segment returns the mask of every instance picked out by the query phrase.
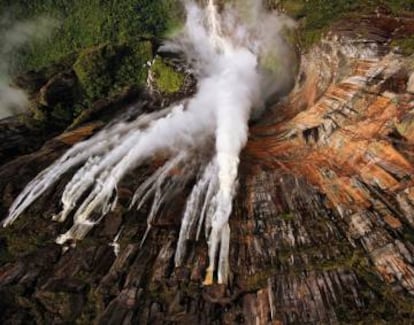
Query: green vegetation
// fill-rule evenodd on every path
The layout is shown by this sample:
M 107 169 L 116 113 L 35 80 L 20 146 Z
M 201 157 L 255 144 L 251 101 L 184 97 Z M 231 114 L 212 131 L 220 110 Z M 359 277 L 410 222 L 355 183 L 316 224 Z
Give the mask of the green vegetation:
M 21 69 L 36 69 L 62 59 L 69 54 L 87 48 L 110 42 L 115 44 L 136 40 L 139 36 L 161 37 L 179 25 L 181 11 L 178 1 L 170 0 L 129 0 L 117 1 L 83 0 L 72 1 L 60 0 L 0 0 L 0 11 L 7 14 L 7 22 L 4 18 L 0 27 L 5 29 L 15 21 L 31 19 L 42 15 L 58 21 L 58 27 L 53 31 L 51 36 L 42 42 L 34 42 L 28 47 L 20 58 Z
M 124 51 L 122 53 L 122 57 L 119 64 L 115 72 L 114 79 L 114 85 L 115 89 L 119 90 L 131 84 L 141 86 L 146 83 L 147 75 L 147 64 L 153 57 L 152 45 L 150 41 L 144 41 L 140 42 L 135 42 L 124 47 Z
M 80 83 L 88 98 L 92 100 L 108 96 L 111 90 L 118 90 L 129 85 L 143 86 L 146 80 L 146 68 L 144 68 L 146 62 L 152 59 L 152 44 L 148 41 L 143 41 L 128 45 L 125 44 L 119 45 L 106 44 L 84 50 L 80 54 L 73 67 Z
M 412 35 L 409 36 L 405 38 L 396 39 L 392 41 L 392 45 L 398 48 L 399 50 L 402 54 L 407 56 L 413 54 L 414 52 L 414 36 Z
M 118 54 L 119 48 L 106 44 L 104 45 L 82 51 L 79 56 L 73 67 L 80 83 L 88 96 L 92 98 L 98 98 L 108 93 L 113 83 L 113 79 L 110 73 L 108 73 L 108 67 L 110 67 L 118 62 Z
M 295 216 L 294 214 L 289 212 L 290 213 L 284 213 L 279 216 L 282 220 L 289 221 L 295 220 Z
M 23 76 L 17 79 L 16 84 L 27 91 L 32 98 L 31 109 L 34 119 L 39 126 L 63 128 L 68 125 L 84 110 L 90 107 L 98 99 L 108 98 L 121 93 L 126 88 L 134 87 L 139 88 L 145 85 L 148 72 L 147 62 L 153 60 L 153 50 L 164 36 L 176 30 L 183 19 L 180 2 L 173 0 L 121 0 L 117 1 L 83 0 L 72 1 L 60 0 L 0 0 L 0 11 L 5 14 L 0 15 L 0 32 L 6 33 L 11 29 L 25 33 L 25 29 L 35 27 L 40 20 L 48 28 L 43 28 L 22 48 L 13 56 L 11 64 L 13 74 Z M 175 92 L 183 77 L 161 63 L 156 66 L 157 73 L 167 73 L 158 78 L 160 88 L 167 93 Z M 73 76 L 67 80 L 61 74 L 69 74 Z
M 414 3 L 410 1 L 400 0 L 338 0 L 334 1 L 328 0 L 286 0 L 276 1 L 270 0 L 271 7 L 277 7 L 282 8 L 291 16 L 301 22 L 301 42 L 302 48 L 306 49 L 315 42 L 320 39 L 321 36 L 333 22 L 340 20 L 348 15 L 357 14 L 373 11 L 379 6 L 383 6 L 389 9 L 395 15 L 400 14 L 405 11 L 414 11 Z
M 134 40 L 139 36 L 161 37 L 176 29 L 182 19 L 182 11 L 178 1 L 170 0 L 125 0 L 119 1 L 83 0 L 72 1 L 60 0 L 0 0 L 0 9 L 2 13 L 7 13 L 7 20 L 4 16 L 1 20 L 0 28 L 6 28 L 14 21 L 30 19 L 43 15 L 55 20 L 58 26 L 47 39 L 42 42 L 33 42 L 20 57 L 21 69 L 38 68 L 60 60 L 69 54 L 87 48 L 107 43 L 117 44 Z M 414 9 L 413 1 L 397 0 L 340 0 L 336 1 L 324 0 L 266 0 L 271 7 L 283 8 L 290 15 L 296 19 L 302 20 L 303 26 L 302 42 L 305 48 L 318 39 L 330 24 L 348 14 L 371 11 L 380 5 L 386 6 L 395 14 Z
M 157 57 L 154 62 L 151 69 L 155 80 L 155 84 L 159 91 L 166 94 L 170 94 L 178 92 L 182 88 L 184 81 L 184 76 L 180 73 L 175 70 L 170 66 L 163 61 L 160 57 Z
M 183 11 L 178 0 L 121 0 L 113 1 L 91 0 L 0 0 L 0 11 L 5 14 L 0 15 L 0 31 L 7 31 L 18 22 L 31 21 L 31 26 L 38 21 L 44 22 L 37 36 L 15 55 L 12 64 L 18 73 L 36 70 L 34 77 L 17 84 L 29 92 L 33 99 L 32 107 L 34 118 L 43 123 L 47 121 L 48 125 L 62 127 L 66 126 L 85 109 L 90 107 L 95 100 L 120 94 L 127 87 L 142 87 L 146 82 L 148 70 L 147 61 L 152 61 L 154 49 L 162 38 L 175 31 L 183 20 Z M 348 15 L 371 11 L 383 3 L 394 15 L 405 10 L 414 10 L 414 4 L 401 0 L 365 0 L 342 0 L 335 1 L 325 0 L 266 0 L 270 7 L 282 9 L 300 22 L 300 43 L 304 50 L 316 42 L 332 23 Z M 163 94 L 172 94 L 181 91 L 185 77 L 160 57 L 152 66 L 155 86 Z M 70 96 L 59 101 L 55 100 L 47 101 L 37 95 L 41 87 L 62 72 L 73 73 L 74 77 L 70 84 L 64 84 Z M 414 49 L 414 41 L 411 37 L 395 41 L 403 53 L 408 53 Z M 266 69 L 279 70 L 279 65 L 272 52 L 262 60 Z M 286 39 L 294 43 L 298 42 L 295 34 L 287 30 Z M 59 82 L 65 82 L 57 80 L 56 87 L 50 87 L 51 92 L 61 89 Z M 58 93 L 55 98 L 63 97 Z

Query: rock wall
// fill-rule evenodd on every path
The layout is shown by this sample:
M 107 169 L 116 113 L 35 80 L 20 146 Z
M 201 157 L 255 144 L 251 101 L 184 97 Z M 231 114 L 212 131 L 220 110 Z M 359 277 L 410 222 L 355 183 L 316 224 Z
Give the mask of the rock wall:
M 409 323 L 414 311 L 414 249 L 413 129 L 414 95 L 406 88 L 413 73 L 412 59 L 400 55 L 389 46 L 403 25 L 406 32 L 414 32 L 414 18 L 408 16 L 396 23 L 391 16 L 359 16 L 358 24 L 348 21 L 333 27 L 330 35 L 304 55 L 297 86 L 288 98 L 269 111 L 262 121 L 252 126 L 250 140 L 242 155 L 239 189 L 230 221 L 231 233 L 231 279 L 228 286 L 202 286 L 208 260 L 205 240 L 189 242 L 184 267 L 174 268 L 174 257 L 184 199 L 178 198 L 153 221 L 152 230 L 142 248 L 139 242 L 146 229 L 147 205 L 138 212 L 126 210 L 133 191 L 153 167 L 149 165 L 136 171 L 120 185 L 118 207 L 99 224 L 85 240 L 64 248 L 54 243 L 54 239 L 71 225 L 50 222 L 50 218 L 58 209 L 59 198 L 70 175 L 65 177 L 10 227 L 0 231 L 0 322 L 6 324 L 57 324 L 66 323 L 89 324 L 186 324 L 292 324 Z M 74 128 L 46 142 L 40 149 L 19 154 L 0 167 L 1 216 L 5 216 L 9 205 L 26 183 L 73 144 L 89 136 L 102 126 L 102 122 L 94 122 L 93 113 Z M 0 145 L 0 152 L 7 150 L 7 143 L 16 133 L 9 128 Z M 128 104 L 122 101 L 117 101 L 120 113 Z M 113 247 L 117 245 L 121 248 L 117 256 Z M 142 101 L 142 108 L 151 104 L 147 101 Z M 113 240 L 121 230 L 119 242 Z

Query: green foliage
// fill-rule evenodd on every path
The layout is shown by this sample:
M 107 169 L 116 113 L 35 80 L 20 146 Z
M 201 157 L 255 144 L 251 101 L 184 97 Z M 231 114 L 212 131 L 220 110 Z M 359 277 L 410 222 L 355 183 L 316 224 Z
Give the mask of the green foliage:
M 400 50 L 403 55 L 410 55 L 414 53 L 414 37 L 412 34 L 411 36 L 404 38 L 393 40 L 392 45 L 396 47 Z
M 120 0 L 116 1 L 84 0 L 69 1 L 65 0 L 15 0 L 11 1 L 4 0 L 0 2 L 0 11 L 8 15 L 7 23 L 0 22 L 0 28 L 6 29 L 15 21 L 31 19 L 40 15 L 46 15 L 58 21 L 59 26 L 50 37 L 41 42 L 32 42 L 19 57 L 21 70 L 36 69 L 61 59 L 71 53 L 93 46 L 106 43 L 119 43 L 134 40 L 143 35 L 161 37 L 170 30 L 176 28 L 181 20 L 181 8 L 178 1 L 170 0 Z
M 396 15 L 401 14 L 402 11 L 414 11 L 414 3 L 413 1 L 401 0 L 383 0 L 382 2 L 388 6 L 391 9 L 393 14 Z
M 96 99 L 115 95 L 123 88 L 131 86 L 143 86 L 146 81 L 148 69 L 145 63 L 153 58 L 153 45 L 151 40 L 160 38 L 177 29 L 183 20 L 180 2 L 173 0 L 119 0 L 113 1 L 91 0 L 0 0 L 0 32 L 7 32 L 17 23 L 30 21 L 33 25 L 39 16 L 44 21 L 52 21 L 55 28 L 31 41 L 18 51 L 8 66 L 13 66 L 13 74 L 25 75 L 18 85 L 26 90 L 34 98 L 42 85 L 60 72 L 74 70 L 79 83 L 79 90 L 71 102 L 47 103 L 33 101 L 31 109 L 36 121 L 49 125 L 63 127 L 69 123 Z M 33 76 L 26 72 L 34 69 Z
M 76 74 L 81 85 L 88 97 L 95 99 L 107 95 L 113 82 L 113 78 L 111 72 L 112 65 L 117 63 L 118 50 L 121 50 L 116 47 L 108 44 L 105 44 L 97 47 L 85 50 L 81 52 L 73 67 Z
M 178 92 L 182 88 L 184 81 L 184 75 L 178 72 L 168 65 L 160 58 L 158 57 L 153 64 L 151 69 L 154 77 L 156 86 L 162 93 L 168 94 L 172 94 Z
M 295 215 L 289 212 L 290 213 L 284 213 L 279 216 L 282 220 L 289 221 L 295 220 Z
M 283 0 L 275 2 L 271 0 L 270 3 L 275 3 L 282 8 L 291 16 L 296 19 L 301 19 L 303 33 L 301 39 L 302 47 L 305 49 L 318 40 L 329 25 L 350 14 L 361 13 L 372 11 L 379 6 L 383 5 L 387 7 L 396 15 L 404 11 L 414 10 L 414 5 L 413 1 L 397 0 L 338 0 L 334 1 L 330 0 Z
M 112 90 L 116 90 L 128 85 L 142 86 L 146 80 L 147 69 L 144 67 L 147 61 L 151 60 L 152 56 L 152 45 L 148 40 L 141 42 L 136 42 L 132 45 L 120 44 L 121 45 L 104 44 L 81 52 L 73 67 L 80 83 L 88 98 L 93 100 L 99 98 L 108 96 Z
M 124 48 L 123 56 L 115 73 L 114 78 L 114 88 L 118 90 L 131 85 L 142 86 L 146 83 L 147 77 L 147 62 L 152 60 L 153 56 L 152 44 L 148 41 L 144 41 L 140 42 L 134 42 L 125 47 Z

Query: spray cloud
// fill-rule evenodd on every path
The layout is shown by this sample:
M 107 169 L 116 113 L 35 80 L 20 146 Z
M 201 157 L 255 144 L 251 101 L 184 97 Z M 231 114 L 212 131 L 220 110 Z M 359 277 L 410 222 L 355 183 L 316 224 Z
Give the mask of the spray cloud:
M 187 240 L 198 240 L 203 227 L 209 244 L 209 263 L 205 283 L 211 284 L 216 270 L 219 284 L 227 282 L 229 271 L 228 257 L 230 238 L 229 218 L 236 189 L 239 156 L 248 139 L 248 122 L 252 115 L 261 111 L 265 101 L 272 93 L 281 89 L 287 80 L 281 72 L 285 70 L 283 62 L 278 59 L 286 48 L 280 35 L 281 29 L 291 23 L 287 18 L 264 12 L 257 1 L 253 1 L 246 12 L 229 6 L 219 13 L 213 0 L 209 0 L 204 8 L 191 1 L 185 2 L 187 18 L 184 30 L 179 36 L 164 45 L 164 49 L 179 51 L 183 53 L 198 81 L 198 90 L 192 98 L 157 112 L 142 115 L 133 121 L 120 122 L 105 129 L 90 139 L 75 145 L 50 167 L 40 174 L 28 185 L 11 206 L 8 217 L 2 222 L 4 226 L 10 224 L 47 189 L 51 186 L 66 172 L 76 166 L 81 166 L 66 186 L 62 198 L 63 211 L 53 219 L 63 221 L 73 213 L 73 225 L 67 232 L 58 237 L 57 242 L 62 244 L 69 240 L 82 239 L 95 224 L 117 204 L 117 186 L 124 176 L 158 153 L 170 157 L 135 192 L 131 206 L 140 209 L 144 203 L 152 199 L 152 206 L 148 216 L 148 228 L 143 241 L 150 230 L 152 222 L 162 205 L 167 203 L 191 180 L 197 180 L 188 198 L 182 221 L 175 258 L 176 266 L 181 265 L 184 261 Z M 264 64 L 272 54 L 279 65 L 275 70 Z M 178 175 L 172 170 L 181 170 Z
M 28 106 L 28 100 L 26 94 L 20 89 L 15 88 L 11 86 L 10 74 L 13 69 L 13 63 L 12 59 L 14 54 L 21 48 L 33 40 L 41 40 L 47 36 L 56 25 L 56 22 L 48 18 L 41 16 L 35 19 L 18 22 L 10 25 L 6 16 L 0 17 L 0 26 L 2 26 L 0 33 L 0 38 L 1 42 L 0 49 L 0 119 L 7 117 L 16 113 L 21 112 Z

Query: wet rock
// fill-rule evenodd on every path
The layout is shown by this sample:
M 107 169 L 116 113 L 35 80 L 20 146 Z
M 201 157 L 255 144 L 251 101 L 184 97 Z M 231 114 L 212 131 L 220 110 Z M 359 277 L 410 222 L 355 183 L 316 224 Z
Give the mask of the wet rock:
M 117 114 L 121 113 L 123 108 L 124 109 L 131 104 L 135 102 L 142 93 L 138 88 L 134 87 L 128 87 L 116 94 L 116 95 L 103 99 L 99 99 L 94 102 L 90 107 L 83 110 L 80 114 L 73 122 L 69 127 L 69 130 L 73 130 L 75 129 L 84 123 L 98 120 L 105 121 Z
M 37 150 L 42 146 L 45 141 L 57 134 L 54 132 L 45 133 L 41 128 L 27 125 L 24 120 L 23 116 L 15 116 L 6 119 L 0 120 L 0 163 L 4 164 L 9 161 L 20 155 L 28 154 Z
M 83 296 L 78 294 L 71 294 L 64 292 L 37 291 L 34 295 L 34 298 L 44 307 L 46 311 L 55 316 L 54 322 L 64 320 L 68 321 L 77 319 L 81 312 L 84 305 L 85 300 Z
M 7 285 L 21 278 L 24 273 L 25 268 L 23 263 L 19 262 L 21 263 L 11 264 L 7 264 L 4 266 L 0 268 L 0 287 L 6 286 Z
M 118 208 L 117 210 L 111 212 L 105 217 L 104 226 L 104 233 L 108 238 L 113 239 L 119 231 L 122 223 L 122 210 Z
M 56 106 L 58 104 L 62 104 L 66 106 L 73 105 L 76 97 L 76 89 L 77 81 L 76 77 L 72 71 L 67 72 L 59 73 L 47 82 L 40 90 L 40 96 L 39 100 L 40 104 L 45 106 L 52 107 Z
M 104 312 L 101 318 L 99 319 L 98 324 L 127 324 L 131 323 L 133 314 L 133 309 L 136 305 L 137 301 L 137 289 L 124 289 L 119 295 L 118 297 L 111 302 Z
M 15 78 L 14 82 L 18 87 L 23 89 L 29 93 L 29 94 L 33 94 L 38 91 L 39 91 L 42 86 L 45 85 L 48 80 L 47 76 L 41 71 L 28 71 L 28 72 L 20 75 Z
M 152 281 L 156 282 L 159 281 L 161 282 L 163 279 L 169 276 L 173 268 L 173 260 L 175 252 L 175 249 L 174 249 L 176 238 L 172 237 L 161 249 L 154 263 L 153 273 L 152 277 Z
M 73 63 L 76 58 L 76 53 L 72 53 L 58 62 L 54 62 L 47 66 L 38 70 L 32 70 L 18 75 L 14 80 L 14 84 L 20 88 L 24 90 L 31 96 L 35 95 L 47 82 L 63 71 L 67 70 L 71 67 Z
M 52 278 L 47 281 L 47 283 L 43 285 L 41 289 L 45 291 L 56 292 L 66 292 L 79 293 L 84 291 L 86 287 L 86 284 L 82 281 L 77 279 L 65 278 Z

